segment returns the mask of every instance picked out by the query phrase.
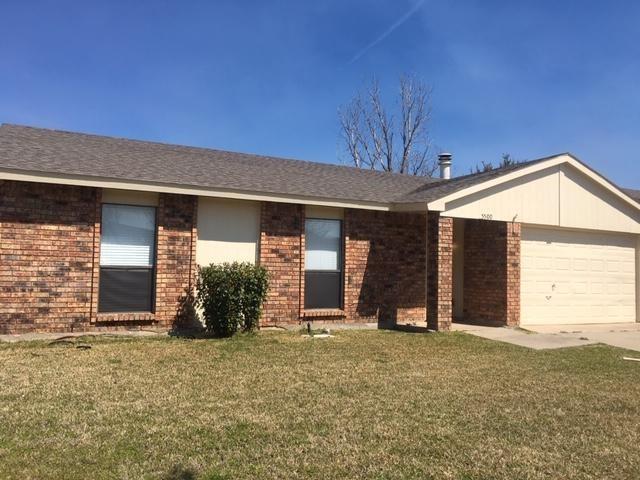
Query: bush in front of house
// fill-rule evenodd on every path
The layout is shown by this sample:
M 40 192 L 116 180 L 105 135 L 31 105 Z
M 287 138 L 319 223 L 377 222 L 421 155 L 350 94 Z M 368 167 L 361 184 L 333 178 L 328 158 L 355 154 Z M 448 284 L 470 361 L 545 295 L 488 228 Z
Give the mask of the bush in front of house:
M 268 274 L 264 267 L 245 262 L 244 263 L 234 262 L 235 263 L 214 264 L 200 268 L 197 289 L 197 304 L 202 308 L 206 329 L 218 336 L 226 337 L 231 336 L 239 331 L 248 332 L 254 330 L 258 325 L 268 288 Z

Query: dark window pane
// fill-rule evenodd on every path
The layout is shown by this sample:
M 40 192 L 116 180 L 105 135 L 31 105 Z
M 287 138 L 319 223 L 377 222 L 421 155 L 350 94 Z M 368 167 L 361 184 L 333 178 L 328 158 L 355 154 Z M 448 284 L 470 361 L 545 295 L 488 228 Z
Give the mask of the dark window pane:
M 309 309 L 318 308 L 341 308 L 341 279 L 342 275 L 341 272 L 313 272 L 307 271 L 305 274 L 305 308 Z
M 153 268 L 113 268 L 101 267 L 100 272 L 99 295 L 99 312 L 152 312 L 152 298 Z

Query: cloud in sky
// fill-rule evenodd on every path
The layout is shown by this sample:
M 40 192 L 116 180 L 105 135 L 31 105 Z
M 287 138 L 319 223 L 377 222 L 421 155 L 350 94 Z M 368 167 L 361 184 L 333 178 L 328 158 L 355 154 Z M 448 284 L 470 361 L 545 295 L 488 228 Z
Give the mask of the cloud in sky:
M 358 52 L 351 58 L 348 64 L 352 64 L 358 60 L 368 52 L 372 48 L 380 43 L 416 13 L 422 6 L 425 2 L 425 0 L 419 0 L 418 2 L 387 28 L 384 32 Z

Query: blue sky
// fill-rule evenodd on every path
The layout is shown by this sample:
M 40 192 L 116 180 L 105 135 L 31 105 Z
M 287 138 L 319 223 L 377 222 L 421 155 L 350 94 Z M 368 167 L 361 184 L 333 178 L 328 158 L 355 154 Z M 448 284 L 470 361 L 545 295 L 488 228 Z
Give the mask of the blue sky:
M 454 153 L 454 174 L 466 174 L 475 163 L 498 160 L 504 151 L 521 160 L 567 151 L 572 152 L 622 186 L 640 186 L 640 2 L 620 1 L 369 0 L 259 1 L 16 1 L 0 0 L 0 121 L 329 162 L 339 162 L 337 111 L 374 74 L 387 94 L 394 94 L 400 73 L 415 73 L 434 87 L 432 134 L 437 145 Z

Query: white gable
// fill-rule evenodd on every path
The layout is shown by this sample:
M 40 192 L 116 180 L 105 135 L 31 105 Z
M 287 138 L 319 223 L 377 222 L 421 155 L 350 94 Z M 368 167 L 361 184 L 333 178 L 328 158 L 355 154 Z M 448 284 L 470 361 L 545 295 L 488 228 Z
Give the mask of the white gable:
M 569 161 L 555 164 L 491 186 L 455 198 L 445 199 L 441 214 L 448 217 L 486 219 L 504 221 L 514 221 L 527 224 L 625 232 L 640 233 L 640 210 L 617 194 L 592 172 L 577 162 Z

